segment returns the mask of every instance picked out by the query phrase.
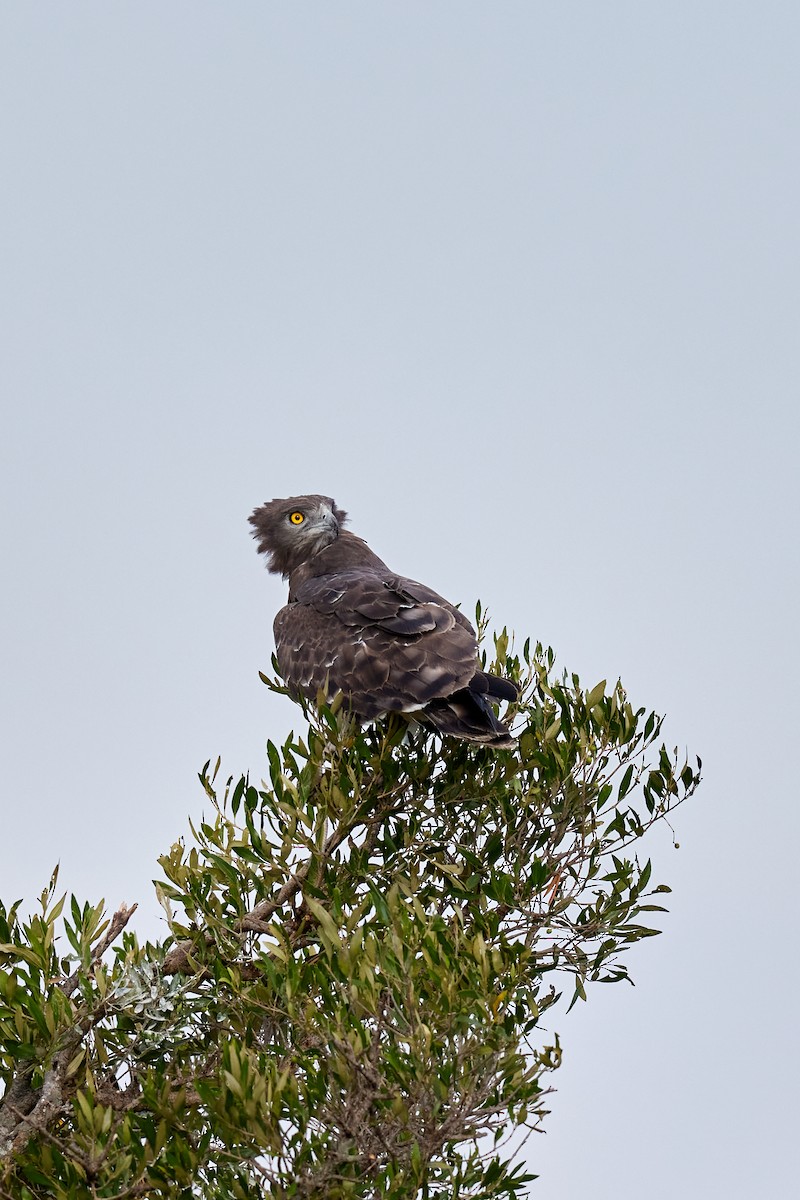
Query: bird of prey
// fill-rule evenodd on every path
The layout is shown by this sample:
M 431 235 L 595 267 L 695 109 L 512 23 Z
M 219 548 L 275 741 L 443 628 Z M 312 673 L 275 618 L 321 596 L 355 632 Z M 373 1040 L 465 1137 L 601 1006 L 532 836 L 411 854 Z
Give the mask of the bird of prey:
M 516 742 L 491 706 L 517 699 L 516 685 L 480 669 L 476 631 L 461 612 L 429 587 L 393 573 L 362 539 L 343 527 L 347 516 L 330 497 L 314 494 L 273 500 L 255 509 L 249 519 L 260 553 L 266 555 L 268 569 L 289 579 L 288 602 L 275 617 L 274 628 L 278 665 L 291 693 L 314 700 L 323 688 L 330 700 L 340 691 L 356 720 L 367 721 L 391 712 L 405 712 L 441 733 L 497 747 L 512 747 Z

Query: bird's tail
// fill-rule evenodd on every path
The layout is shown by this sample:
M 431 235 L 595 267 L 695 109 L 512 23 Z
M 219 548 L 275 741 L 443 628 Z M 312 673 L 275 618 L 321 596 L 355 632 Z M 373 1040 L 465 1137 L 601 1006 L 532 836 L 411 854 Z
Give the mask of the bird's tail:
M 459 690 L 447 697 L 438 698 L 428 703 L 421 713 L 439 733 L 454 736 L 499 748 L 513 748 L 517 743 L 508 728 L 496 715 L 492 707 L 492 703 L 517 700 L 518 689 L 511 681 L 478 671 L 468 687 Z

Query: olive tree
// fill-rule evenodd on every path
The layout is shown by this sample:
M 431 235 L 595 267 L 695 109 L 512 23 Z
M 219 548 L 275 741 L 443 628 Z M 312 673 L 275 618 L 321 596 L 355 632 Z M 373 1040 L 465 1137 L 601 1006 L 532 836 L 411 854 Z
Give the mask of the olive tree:
M 494 670 L 520 681 L 516 749 L 498 751 L 435 735 L 399 716 L 359 729 L 337 705 L 307 708 L 302 733 L 268 745 L 268 781 L 229 777 L 209 763 L 200 774 L 206 814 L 161 859 L 157 888 L 171 931 L 164 944 L 139 943 L 131 926 L 132 907 L 113 912 L 59 894 L 55 872 L 35 916 L 22 918 L 19 903 L 0 908 L 0 1197 L 216 1198 L 523 1197 L 533 1178 L 508 1144 L 510 1135 L 540 1127 L 561 1050 L 554 1024 L 593 982 L 625 980 L 628 948 L 657 932 L 650 923 L 668 887 L 654 883 L 642 846 L 647 832 L 695 790 L 700 770 L 660 744 L 661 718 L 633 707 L 621 685 L 583 688 L 577 676 L 556 673 L 552 651 L 527 645 L 516 654 L 505 632 L 494 638 Z M 280 678 L 264 679 L 272 690 L 284 691 Z

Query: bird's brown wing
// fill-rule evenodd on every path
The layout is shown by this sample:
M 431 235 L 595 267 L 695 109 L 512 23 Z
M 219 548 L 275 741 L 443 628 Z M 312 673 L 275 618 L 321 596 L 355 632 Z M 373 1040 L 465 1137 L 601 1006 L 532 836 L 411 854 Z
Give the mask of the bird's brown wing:
M 468 620 L 443 598 L 420 583 L 391 575 L 356 568 L 303 581 L 292 602 L 278 613 L 274 627 L 278 662 L 290 688 L 313 699 L 321 687 L 331 696 L 341 689 L 355 714 L 367 720 L 388 711 L 412 711 L 469 684 L 477 668 L 477 638 Z

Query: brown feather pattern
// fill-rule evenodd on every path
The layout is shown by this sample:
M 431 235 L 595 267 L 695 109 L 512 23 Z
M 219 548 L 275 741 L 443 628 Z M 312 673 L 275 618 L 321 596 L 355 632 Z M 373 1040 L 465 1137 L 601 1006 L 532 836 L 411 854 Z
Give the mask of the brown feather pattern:
M 367 721 L 393 711 L 411 712 L 441 733 L 498 746 L 513 746 L 514 740 L 491 706 L 517 697 L 516 685 L 479 669 L 477 635 L 467 618 L 447 600 L 423 584 L 394 574 L 364 541 L 342 527 L 347 516 L 330 497 L 312 494 L 273 501 L 256 508 L 250 518 L 260 553 L 266 554 L 268 568 L 289 578 L 289 602 L 277 614 L 274 625 L 277 659 L 283 676 L 292 693 L 312 699 L 324 688 L 330 698 L 341 690 L 354 716 Z

